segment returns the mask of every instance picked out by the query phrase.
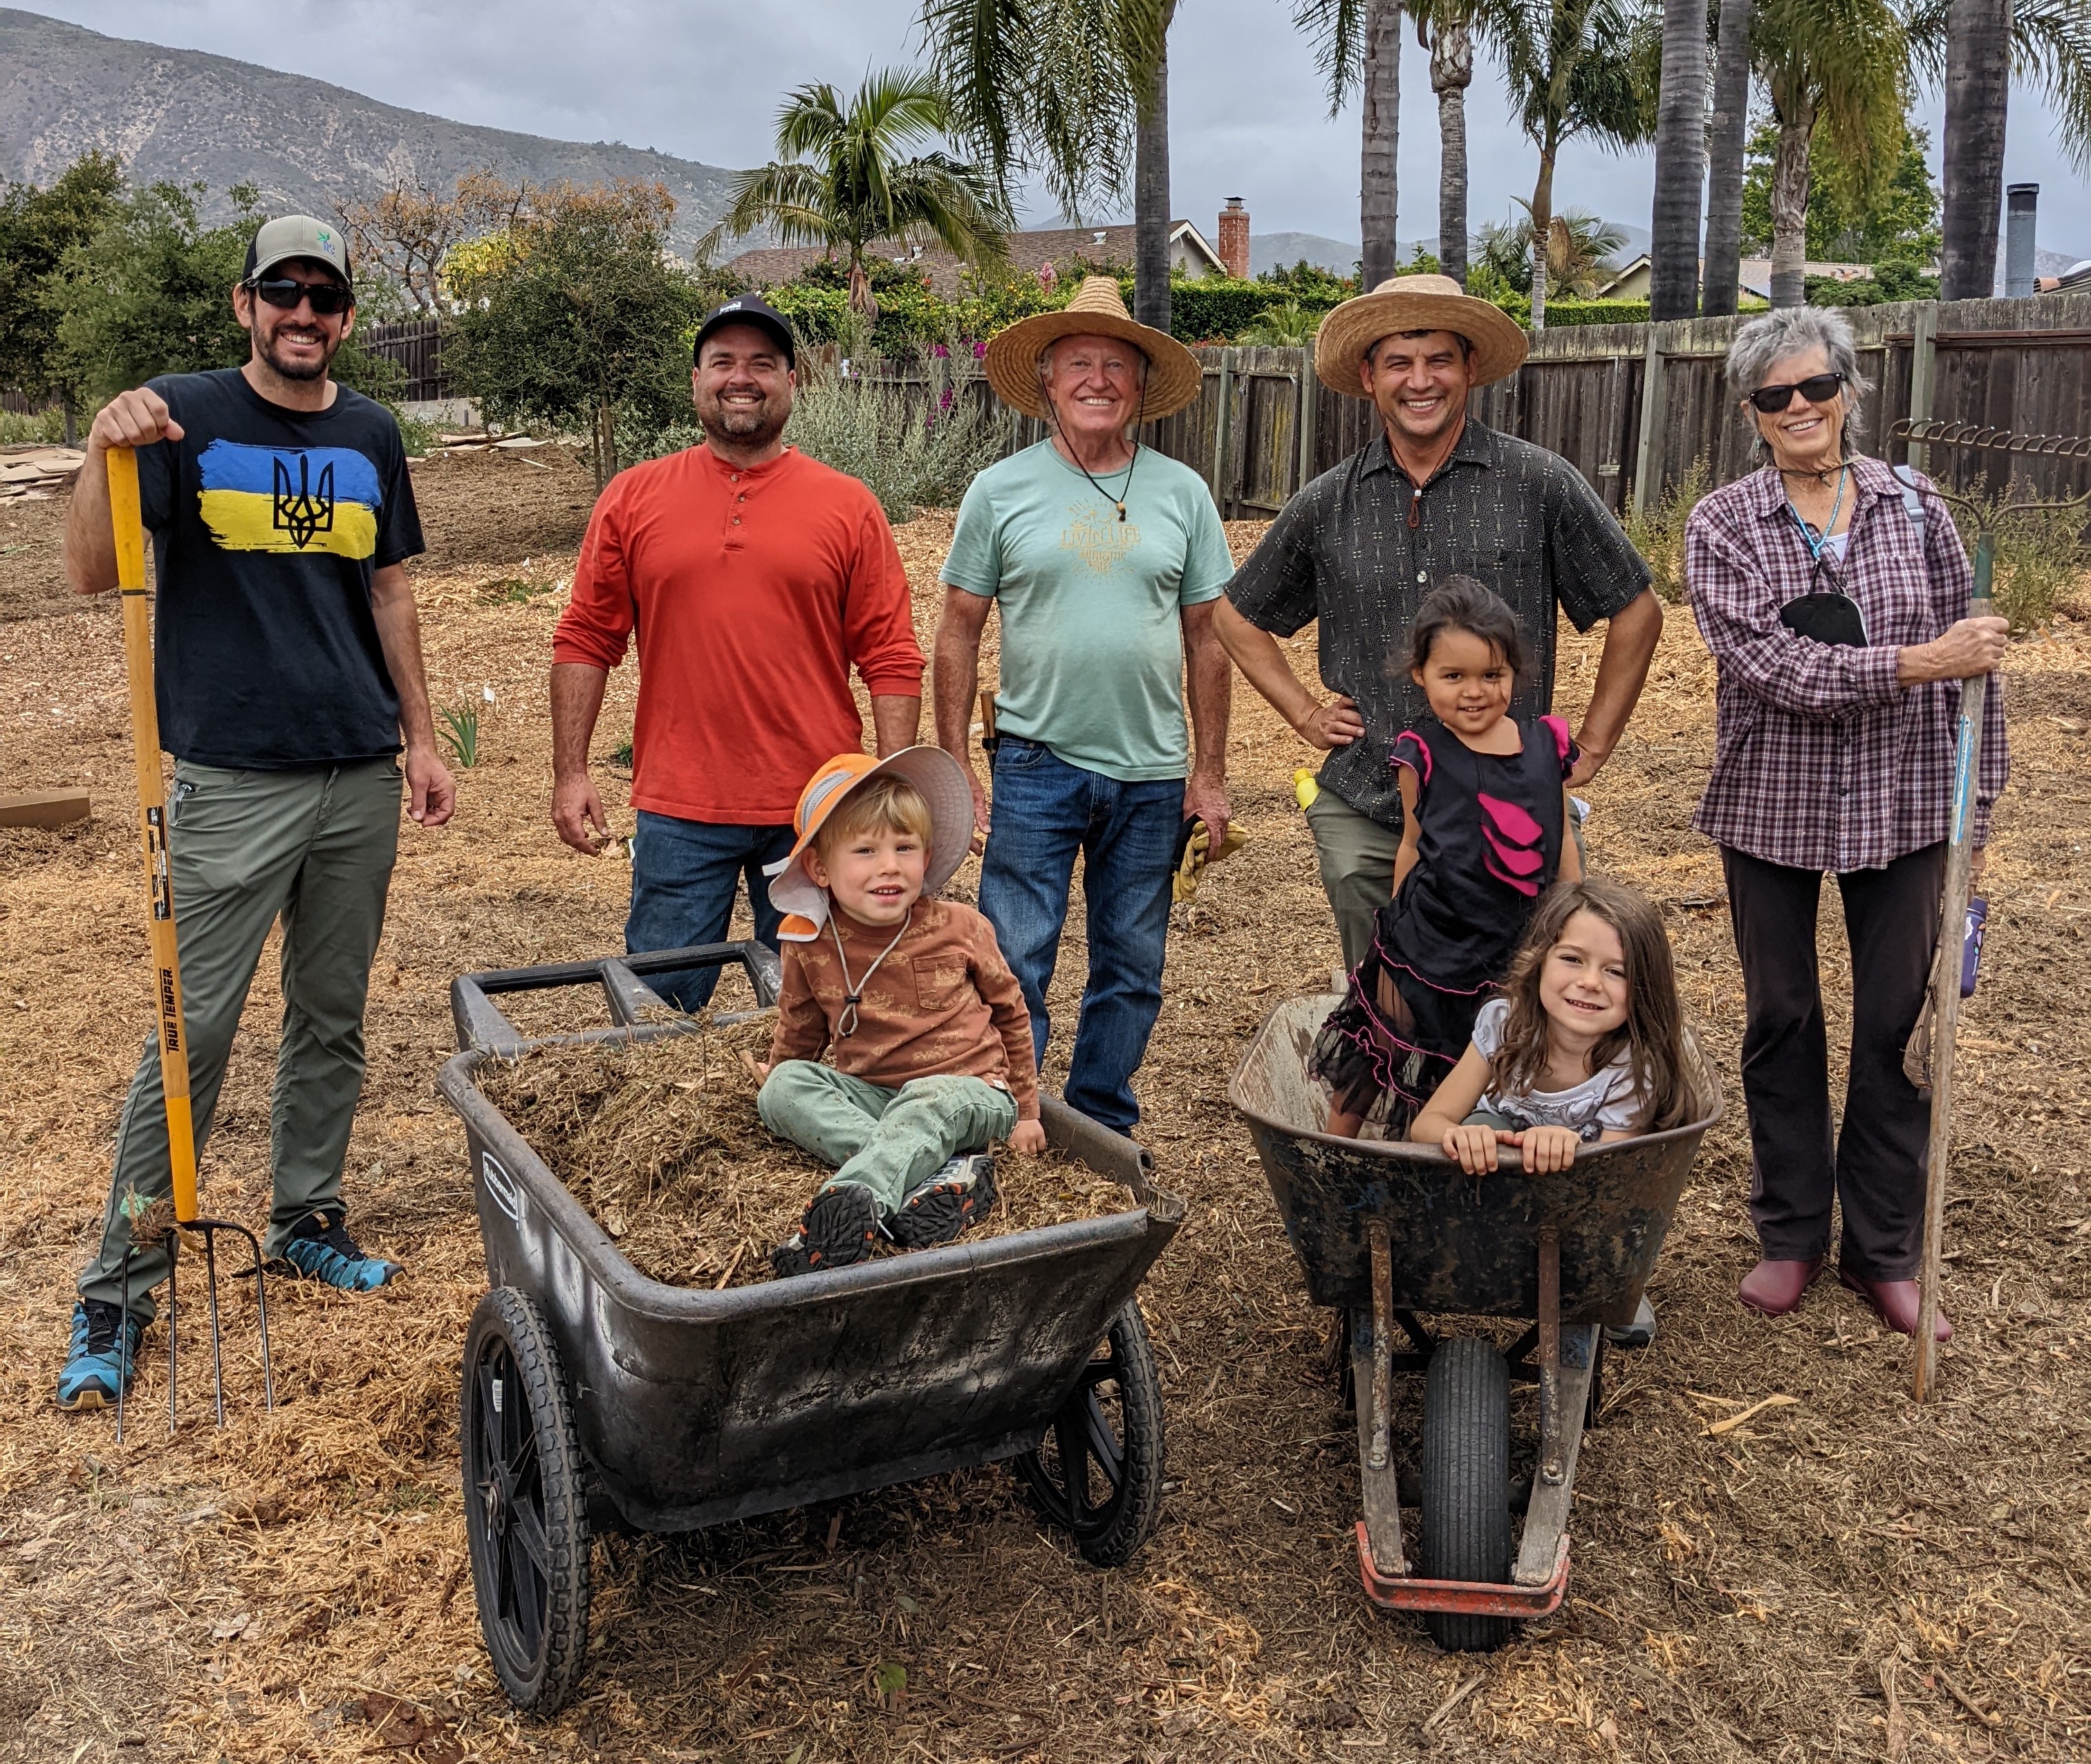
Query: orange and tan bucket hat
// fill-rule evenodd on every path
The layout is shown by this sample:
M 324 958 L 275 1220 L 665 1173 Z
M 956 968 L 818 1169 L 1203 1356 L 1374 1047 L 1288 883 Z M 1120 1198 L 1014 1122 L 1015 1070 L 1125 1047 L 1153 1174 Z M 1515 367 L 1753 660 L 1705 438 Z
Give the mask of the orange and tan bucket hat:
M 931 825 L 924 884 L 925 895 L 933 895 L 951 880 L 968 855 L 974 824 L 972 794 L 964 767 L 955 757 L 939 747 L 918 744 L 880 760 L 861 752 L 839 754 L 819 768 L 803 790 L 794 813 L 795 844 L 787 857 L 765 868 L 771 903 L 786 915 L 778 934 L 785 941 L 810 941 L 817 936 L 830 911 L 828 893 L 813 882 L 800 860 L 827 818 L 852 791 L 877 777 L 899 776 L 912 785 L 930 807 Z

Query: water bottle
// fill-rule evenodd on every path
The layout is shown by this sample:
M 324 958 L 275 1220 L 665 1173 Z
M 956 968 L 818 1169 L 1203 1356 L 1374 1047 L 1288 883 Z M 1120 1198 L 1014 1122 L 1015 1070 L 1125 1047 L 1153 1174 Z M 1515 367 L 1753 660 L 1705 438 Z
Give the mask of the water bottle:
M 1972 996 L 1976 989 L 1979 961 L 1985 929 L 1987 913 L 1986 900 L 1971 897 L 1967 904 L 1960 973 L 1960 994 L 1964 998 Z

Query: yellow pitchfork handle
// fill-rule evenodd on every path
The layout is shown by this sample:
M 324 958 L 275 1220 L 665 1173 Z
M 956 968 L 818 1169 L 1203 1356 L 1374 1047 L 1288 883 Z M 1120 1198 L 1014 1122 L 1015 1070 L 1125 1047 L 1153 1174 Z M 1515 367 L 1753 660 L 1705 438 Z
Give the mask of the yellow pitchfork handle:
M 167 805 L 162 766 L 139 484 L 135 451 L 128 447 L 110 447 L 106 457 L 123 622 L 149 912 L 149 924 L 175 1219 L 185 1224 L 198 1217 L 197 1174 L 168 839 Z

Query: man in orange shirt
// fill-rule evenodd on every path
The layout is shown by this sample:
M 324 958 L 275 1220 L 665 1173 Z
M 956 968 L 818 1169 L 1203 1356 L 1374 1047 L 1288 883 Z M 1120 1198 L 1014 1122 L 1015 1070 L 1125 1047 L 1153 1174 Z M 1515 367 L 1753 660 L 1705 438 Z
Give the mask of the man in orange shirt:
M 836 752 L 862 747 L 862 721 L 849 685 L 852 666 L 869 694 L 879 757 L 912 746 L 918 727 L 923 658 L 912 628 L 907 578 L 881 507 L 864 485 L 787 446 L 782 439 L 795 390 L 794 339 L 783 316 L 750 296 L 726 303 L 708 317 L 696 339 L 692 387 L 705 443 L 621 472 L 597 499 L 554 642 L 550 684 L 554 734 L 553 823 L 564 842 L 586 854 L 600 851 L 608 822 L 587 763 L 606 681 L 637 628 L 641 683 L 633 733 L 633 888 L 625 938 L 629 951 L 681 947 L 723 939 L 744 876 L 759 939 L 775 948 L 778 921 L 761 869 L 791 852 L 793 813 L 804 781 Z M 696 1010 L 710 998 L 716 969 L 655 977 L 651 983 L 681 1009 Z

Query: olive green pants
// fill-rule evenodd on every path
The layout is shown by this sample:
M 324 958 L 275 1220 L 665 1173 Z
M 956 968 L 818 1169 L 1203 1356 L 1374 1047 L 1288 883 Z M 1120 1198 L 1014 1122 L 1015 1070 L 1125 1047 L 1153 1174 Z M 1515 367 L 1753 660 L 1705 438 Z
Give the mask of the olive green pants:
M 912 1080 L 897 1089 L 876 1085 L 808 1060 L 788 1060 L 778 1063 L 757 1095 L 758 1113 L 769 1129 L 839 1168 L 825 1188 L 851 1183 L 870 1190 L 882 1218 L 890 1218 L 912 1193 L 958 1154 L 983 1151 L 1015 1129 L 1017 1107 L 1009 1092 L 977 1077 L 943 1074 Z
M 270 929 L 279 917 L 283 925 L 281 973 L 284 1011 L 271 1113 L 272 1209 L 265 1252 L 278 1254 L 295 1225 L 317 1208 L 338 1202 L 343 1167 L 365 1068 L 362 1017 L 397 847 L 403 776 L 388 759 L 295 770 L 236 772 L 178 762 L 170 798 L 170 846 L 197 1155 L 208 1139 L 231 1043 Z M 113 1174 L 100 1249 L 78 1283 L 82 1296 L 119 1303 L 133 1211 L 170 1193 L 171 1170 L 157 1042 L 148 1042 L 119 1121 Z M 131 1263 L 131 1301 L 134 1313 L 153 1315 L 149 1290 L 166 1278 L 170 1252 L 163 1244 L 140 1250 Z

